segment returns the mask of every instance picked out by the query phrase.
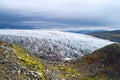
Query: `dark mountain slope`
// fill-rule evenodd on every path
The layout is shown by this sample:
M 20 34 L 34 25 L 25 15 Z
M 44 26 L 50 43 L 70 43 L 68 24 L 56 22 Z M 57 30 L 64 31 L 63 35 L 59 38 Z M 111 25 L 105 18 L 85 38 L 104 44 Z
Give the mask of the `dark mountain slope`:
M 117 31 L 112 31 L 100 32 L 96 32 L 90 33 L 88 34 L 99 38 L 107 39 L 114 42 L 120 42 L 120 30 L 115 30 Z
M 110 45 L 100 49 L 89 55 L 85 56 L 74 62 L 74 66 L 76 66 L 76 67 L 79 71 L 80 72 L 82 73 L 82 80 L 86 79 L 85 80 L 91 79 L 89 80 L 119 80 L 120 78 L 119 74 L 120 76 L 120 44 L 113 44 L 111 45 Z
M 105 32 L 107 30 L 71 30 L 69 31 L 65 31 L 68 32 L 81 34 L 87 34 L 97 32 Z

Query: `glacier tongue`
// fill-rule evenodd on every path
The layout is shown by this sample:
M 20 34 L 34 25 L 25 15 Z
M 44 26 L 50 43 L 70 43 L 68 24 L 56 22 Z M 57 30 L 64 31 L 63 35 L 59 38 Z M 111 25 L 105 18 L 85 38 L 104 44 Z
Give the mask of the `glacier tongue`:
M 64 60 L 75 59 L 79 57 L 86 55 L 84 54 L 89 54 L 97 49 L 105 46 L 109 44 L 110 44 L 114 43 L 107 40 L 100 39 L 90 36 L 82 34 L 69 33 L 67 32 L 56 31 L 40 30 L 0 30 L 0 40 L 16 44 L 18 44 L 28 49 L 35 55 L 38 57 L 42 58 L 46 60 Z

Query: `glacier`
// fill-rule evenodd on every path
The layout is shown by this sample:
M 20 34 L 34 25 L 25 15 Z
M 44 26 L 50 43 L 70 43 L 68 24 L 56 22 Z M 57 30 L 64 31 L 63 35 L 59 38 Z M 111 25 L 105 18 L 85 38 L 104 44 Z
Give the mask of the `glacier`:
M 31 51 L 34 55 L 45 60 L 49 60 L 56 61 L 56 60 L 61 61 L 76 59 L 85 55 L 89 54 L 98 49 L 105 46 L 114 43 L 108 40 L 105 40 L 94 37 L 87 35 L 83 34 L 79 34 L 67 32 L 47 30 L 0 30 L 0 40 L 3 41 L 20 45 L 26 48 Z

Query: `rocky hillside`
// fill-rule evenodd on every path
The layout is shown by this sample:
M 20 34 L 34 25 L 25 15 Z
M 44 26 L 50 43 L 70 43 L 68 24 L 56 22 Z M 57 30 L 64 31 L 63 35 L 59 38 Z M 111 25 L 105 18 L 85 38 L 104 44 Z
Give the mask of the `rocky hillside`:
M 31 55 L 31 53 L 25 49 L 19 46 L 14 45 L 5 43 L 4 42 L 0 42 L 0 79 L 3 80 L 45 80 L 44 73 L 44 68 L 40 60 Z
M 113 44 L 100 49 L 89 55 L 84 56 L 81 58 L 72 62 L 56 61 L 41 60 L 41 59 L 34 56 L 29 51 L 24 48 L 20 47 L 20 46 L 3 42 L 0 42 L 0 79 L 3 80 L 119 80 L 120 78 L 120 56 L 120 44 Z
M 107 39 L 114 42 L 120 42 L 120 30 L 115 30 L 117 31 L 110 31 L 100 32 L 96 32 L 90 33 L 88 34 L 99 38 L 106 39 Z
M 58 62 L 44 61 L 39 59 L 34 56 L 27 50 L 26 49 L 16 45 L 3 42 L 0 42 L 0 80 L 76 80 L 76 79 L 78 80 L 80 75 L 78 71 L 77 73 L 77 70 L 71 67 L 72 66 L 68 63 L 62 62 Z
M 80 73 L 81 71 L 82 77 L 81 75 L 81 80 L 119 80 L 120 78 L 119 74 L 120 76 L 120 44 L 113 44 L 111 45 L 110 45 L 100 49 L 89 55 L 85 56 L 74 62 L 74 64 L 79 71 Z

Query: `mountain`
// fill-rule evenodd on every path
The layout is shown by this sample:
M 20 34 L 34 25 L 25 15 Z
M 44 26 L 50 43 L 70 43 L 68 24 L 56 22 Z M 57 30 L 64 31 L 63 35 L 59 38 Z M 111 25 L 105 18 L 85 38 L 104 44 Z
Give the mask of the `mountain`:
M 90 54 L 79 59 L 73 63 L 75 66 L 74 65 L 74 69 L 76 65 L 76 68 L 80 71 L 78 72 L 81 72 L 81 76 L 82 76 L 81 80 L 89 80 L 87 79 L 92 80 L 119 80 L 120 78 L 120 67 L 119 69 L 120 65 L 120 44 L 111 44 L 113 45 L 109 45 L 97 50 L 91 54 Z
M 107 30 L 69 30 L 71 31 L 67 31 L 65 32 L 77 33 L 82 34 L 86 34 L 96 32 L 105 32 Z
M 120 30 L 114 30 L 116 31 L 111 31 L 99 32 L 88 33 L 88 34 L 99 38 L 106 39 L 107 39 L 114 42 L 120 42 Z
M 100 48 L 105 46 L 106 45 L 114 43 L 107 40 L 99 39 L 91 36 L 80 34 L 71 33 L 58 31 L 49 31 L 41 30 L 43 31 L 31 30 L 0 30 L 0 40 L 3 41 L 7 42 L 12 43 L 23 46 L 24 47 L 31 51 L 34 55 L 45 60 L 50 60 L 54 61 L 67 60 L 75 59 L 83 56 L 84 55 L 91 53 L 96 50 Z

